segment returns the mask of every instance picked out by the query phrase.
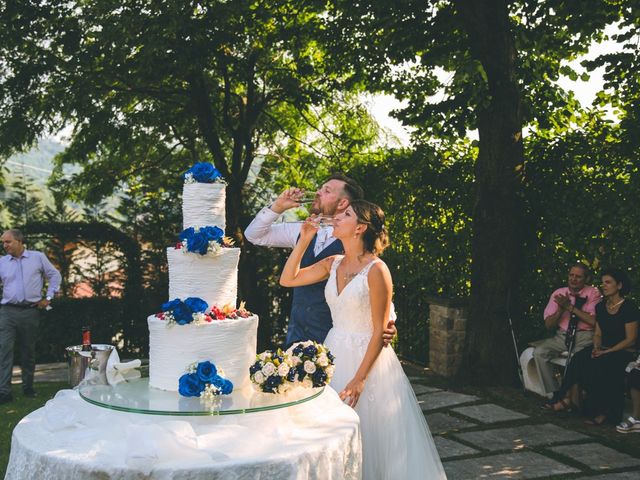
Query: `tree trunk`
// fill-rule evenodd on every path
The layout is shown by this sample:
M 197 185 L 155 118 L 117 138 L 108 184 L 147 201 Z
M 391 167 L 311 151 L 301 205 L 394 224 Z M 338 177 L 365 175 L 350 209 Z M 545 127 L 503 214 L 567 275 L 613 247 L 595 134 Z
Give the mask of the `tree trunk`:
M 475 167 L 476 195 L 473 218 L 471 293 L 465 350 L 459 380 L 481 384 L 505 384 L 513 382 L 516 360 L 510 333 L 508 313 L 518 285 L 520 255 L 522 248 L 522 223 L 523 211 L 519 194 L 524 161 L 522 138 L 522 115 L 521 98 L 516 76 L 517 54 L 509 24 L 507 1 L 502 0 L 457 0 L 456 5 L 470 42 L 472 54 L 481 64 L 487 75 L 489 97 L 487 105 L 478 110 L 479 152 Z

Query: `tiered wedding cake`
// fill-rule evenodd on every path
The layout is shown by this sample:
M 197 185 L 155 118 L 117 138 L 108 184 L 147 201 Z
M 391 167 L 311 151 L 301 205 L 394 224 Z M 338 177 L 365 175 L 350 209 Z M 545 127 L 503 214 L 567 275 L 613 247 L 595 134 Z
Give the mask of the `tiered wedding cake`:
M 207 360 L 213 362 L 233 384 L 235 390 L 250 387 L 249 368 L 255 361 L 257 337 L 258 317 L 241 310 L 235 313 L 237 290 L 237 271 L 240 249 L 226 247 L 222 237 L 225 226 L 225 184 L 210 180 L 217 175 L 209 175 L 210 169 L 217 173 L 210 164 L 198 164 L 186 174 L 183 192 L 183 231 L 180 238 L 191 237 L 176 246 L 167 249 L 169 276 L 169 304 L 178 305 L 171 315 L 152 315 L 148 317 L 150 337 L 149 368 L 150 387 L 177 392 L 179 379 L 191 363 Z M 201 305 L 200 312 L 193 314 L 182 302 L 190 306 Z M 201 238 L 218 240 L 203 242 Z M 212 183 L 198 183 L 203 179 Z M 197 235 L 206 231 L 207 235 Z

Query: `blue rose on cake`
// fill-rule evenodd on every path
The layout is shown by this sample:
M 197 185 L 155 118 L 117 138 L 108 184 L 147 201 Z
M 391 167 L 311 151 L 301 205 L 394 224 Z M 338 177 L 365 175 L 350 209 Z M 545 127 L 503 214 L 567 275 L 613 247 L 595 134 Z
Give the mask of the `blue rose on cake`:
M 187 397 L 201 397 L 208 398 L 220 395 L 229 395 L 233 390 L 233 386 L 232 382 L 224 377 L 224 373 L 219 369 L 210 361 L 204 361 L 200 362 L 194 362 L 187 367 L 187 372 L 180 377 L 178 381 L 178 391 L 180 395 Z
M 184 252 L 196 253 L 202 255 L 214 255 L 219 254 L 222 248 L 232 248 L 234 243 L 232 239 L 224 236 L 224 231 L 220 228 L 216 226 L 206 226 L 204 227 L 190 227 L 182 231 L 178 237 L 180 241 L 176 244 L 175 248 L 180 249 Z
M 222 176 L 218 170 L 209 162 L 199 162 L 192 166 L 183 176 L 185 183 L 212 183 L 216 182 L 220 183 L 224 183 Z
M 254 314 L 245 309 L 245 303 L 241 302 L 240 307 L 236 308 L 229 304 L 219 307 L 215 305 L 209 309 L 207 302 L 198 297 L 189 297 L 183 301 L 179 299 L 175 299 L 165 303 L 161 307 L 162 311 L 156 314 L 155 317 L 165 321 L 167 326 L 170 327 L 176 324 L 181 325 L 186 325 L 192 323 L 196 325 L 204 325 L 215 321 L 226 320 L 231 320 L 241 318 L 248 318 Z

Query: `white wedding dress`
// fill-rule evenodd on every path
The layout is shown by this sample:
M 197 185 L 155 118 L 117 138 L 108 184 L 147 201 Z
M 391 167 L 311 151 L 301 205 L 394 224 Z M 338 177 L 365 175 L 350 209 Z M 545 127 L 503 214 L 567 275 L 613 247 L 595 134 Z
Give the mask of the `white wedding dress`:
M 393 349 L 389 346 L 382 349 L 367 378 L 364 390 L 355 408 L 360 418 L 363 448 L 363 480 L 447 479 L 426 422 L 411 386 Z M 336 270 L 343 257 L 339 255 L 333 263 L 328 281 L 325 288 L 325 295 L 332 314 L 333 327 L 328 333 L 325 343 L 335 357 L 335 372 L 330 385 L 339 393 L 353 377 L 359 367 L 364 356 L 373 331 L 368 280 L 368 273 L 373 264 L 381 260 L 374 260 L 346 285 L 339 295 L 337 289 Z

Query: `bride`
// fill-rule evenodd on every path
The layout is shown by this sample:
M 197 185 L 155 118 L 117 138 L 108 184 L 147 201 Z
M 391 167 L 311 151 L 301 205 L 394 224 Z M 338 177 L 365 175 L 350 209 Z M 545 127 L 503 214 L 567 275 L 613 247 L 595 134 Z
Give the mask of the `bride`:
M 335 357 L 335 371 L 331 384 L 339 393 L 341 399 L 355 409 L 360 418 L 363 447 L 363 478 L 367 480 L 378 479 L 444 479 L 446 476 L 424 417 L 409 382 L 395 353 L 392 348 L 383 348 L 383 329 L 391 310 L 392 282 L 389 270 L 385 263 L 377 257 L 388 244 L 383 212 L 378 206 L 363 200 L 356 200 L 342 213 L 334 217 L 333 235 L 343 243 L 345 254 L 327 258 L 307 268 L 300 268 L 301 258 L 319 227 L 313 217 L 303 224 L 299 239 L 282 272 L 280 284 L 290 287 L 308 285 L 328 279 L 325 289 L 326 300 L 331 310 L 333 326 L 324 342 Z

